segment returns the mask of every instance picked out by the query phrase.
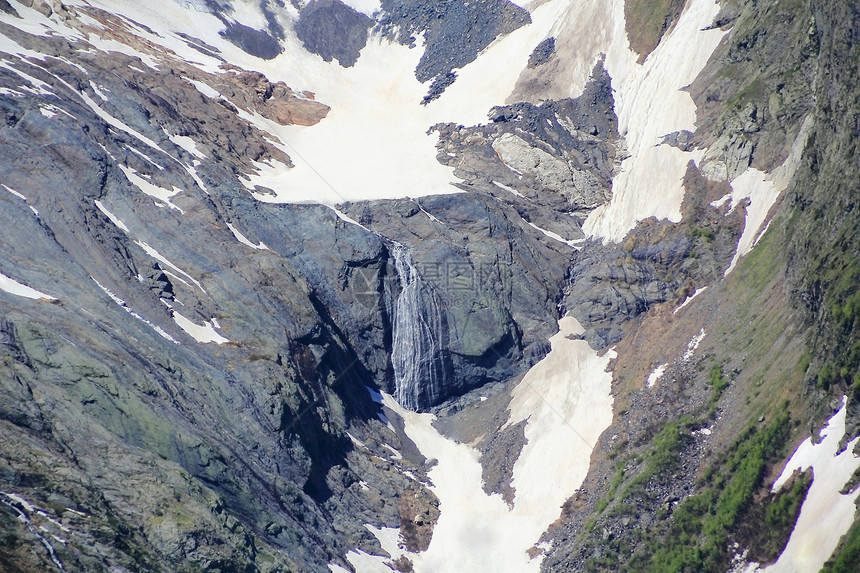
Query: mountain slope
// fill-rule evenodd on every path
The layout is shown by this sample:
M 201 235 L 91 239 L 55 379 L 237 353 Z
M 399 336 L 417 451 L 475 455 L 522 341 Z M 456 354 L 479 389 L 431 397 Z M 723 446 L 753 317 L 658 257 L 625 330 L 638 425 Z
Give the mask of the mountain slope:
M 820 568 L 854 520 L 858 391 L 856 185 L 858 7 L 850 2 L 785 1 L 589 2 L 223 1 L 161 1 L 152 6 L 118 0 L 0 1 L 0 385 L 0 569 L 12 571 L 386 571 L 751 570 L 782 557 L 774 568 Z M 797 472 L 779 491 L 771 491 L 796 446 L 831 420 L 812 471 Z M 833 532 L 811 554 L 800 549 L 818 515 Z M 853 536 L 836 562 L 850 562 Z

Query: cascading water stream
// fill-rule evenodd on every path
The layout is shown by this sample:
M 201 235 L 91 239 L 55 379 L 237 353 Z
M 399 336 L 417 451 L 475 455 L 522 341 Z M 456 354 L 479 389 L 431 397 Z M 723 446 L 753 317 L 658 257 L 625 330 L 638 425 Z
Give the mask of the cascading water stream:
M 440 303 L 440 298 L 431 284 L 423 280 L 415 266 L 410 251 L 404 246 L 395 242 L 392 251 L 396 269 L 401 283 L 402 291 L 395 304 L 393 336 L 392 361 L 395 385 L 395 398 L 403 407 L 416 411 L 424 410 L 440 401 L 451 384 L 452 372 L 451 361 L 447 346 L 448 328 L 446 317 Z

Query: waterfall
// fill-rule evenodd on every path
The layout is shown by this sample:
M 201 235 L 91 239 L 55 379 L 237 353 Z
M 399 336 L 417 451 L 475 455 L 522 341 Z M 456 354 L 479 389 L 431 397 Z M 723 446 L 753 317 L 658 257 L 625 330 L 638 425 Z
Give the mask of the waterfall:
M 417 411 L 424 410 L 442 400 L 451 383 L 452 373 L 451 361 L 447 346 L 448 328 L 446 317 L 440 303 L 440 299 L 433 286 L 421 278 L 414 264 L 411 253 L 405 246 L 395 242 L 392 253 L 402 290 L 395 304 L 394 313 L 392 358 L 395 386 L 395 398 L 403 407 Z

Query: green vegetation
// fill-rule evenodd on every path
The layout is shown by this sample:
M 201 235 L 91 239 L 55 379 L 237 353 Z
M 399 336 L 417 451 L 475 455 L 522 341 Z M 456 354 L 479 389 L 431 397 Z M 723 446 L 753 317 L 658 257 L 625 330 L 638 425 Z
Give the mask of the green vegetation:
M 832 559 L 826 563 L 820 573 L 852 573 L 856 571 L 857 564 L 860 563 L 860 520 L 855 522 L 843 540 L 842 544 Z
M 710 369 L 708 377 L 708 383 L 712 390 L 711 401 L 711 414 L 713 414 L 717 403 L 722 394 L 729 384 L 728 380 L 724 378 L 722 368 L 719 364 L 715 364 Z
M 702 571 L 720 571 L 728 560 L 730 535 L 750 509 L 754 495 L 761 485 L 767 463 L 777 458 L 788 435 L 789 425 L 788 415 L 783 413 L 764 429 L 749 427 L 735 443 L 726 455 L 707 472 L 703 492 L 686 499 L 675 511 L 665 536 L 660 541 L 644 544 L 645 549 L 637 552 L 630 564 L 632 570 L 661 572 Z M 779 499 L 765 520 L 777 523 L 793 522 L 799 509 L 798 493 L 793 489 L 785 494 L 786 500 Z
M 683 7 L 683 0 L 626 0 L 624 9 L 626 29 L 631 49 L 642 56 L 647 56 L 659 43 L 664 33 L 668 29 Z

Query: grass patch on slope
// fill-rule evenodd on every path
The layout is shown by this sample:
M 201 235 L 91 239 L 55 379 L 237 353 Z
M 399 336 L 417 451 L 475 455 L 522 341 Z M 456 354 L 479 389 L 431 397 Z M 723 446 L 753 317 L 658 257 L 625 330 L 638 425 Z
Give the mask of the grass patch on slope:
M 626 29 L 630 46 L 643 59 L 657 47 L 663 35 L 671 26 L 677 18 L 684 6 L 684 0 L 626 0 L 624 9 Z

